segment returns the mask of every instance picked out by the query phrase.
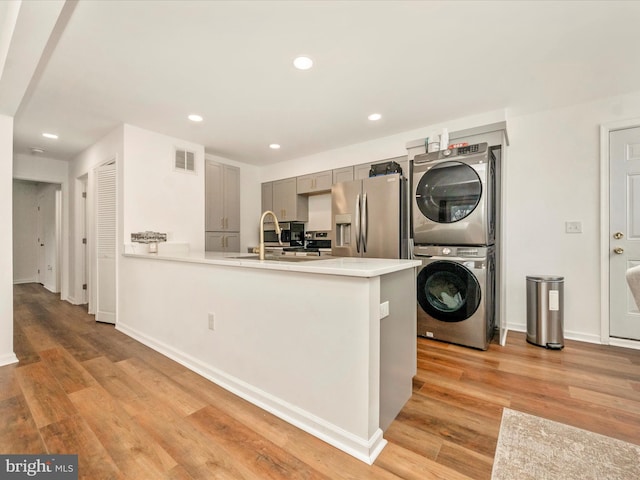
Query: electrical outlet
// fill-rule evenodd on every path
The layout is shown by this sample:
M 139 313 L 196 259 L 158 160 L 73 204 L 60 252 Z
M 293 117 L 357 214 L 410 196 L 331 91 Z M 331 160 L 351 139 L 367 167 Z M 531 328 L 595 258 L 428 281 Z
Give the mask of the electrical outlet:
M 565 232 L 568 233 L 582 233 L 582 222 L 578 221 L 568 221 L 566 222 L 565 223 Z
M 213 331 L 214 329 L 215 331 L 214 314 L 215 313 L 209 313 L 208 316 L 208 328 Z
M 388 316 L 389 316 L 389 303 L 390 302 L 386 301 L 382 303 L 381 303 L 379 307 L 380 315 L 380 319 L 384 318 Z

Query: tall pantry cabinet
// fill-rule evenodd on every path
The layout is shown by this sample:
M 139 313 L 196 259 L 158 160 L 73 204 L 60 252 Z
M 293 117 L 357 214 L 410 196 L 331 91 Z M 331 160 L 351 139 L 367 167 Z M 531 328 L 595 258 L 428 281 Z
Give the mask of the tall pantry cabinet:
M 240 169 L 232 166 L 215 162 L 211 160 L 205 160 L 205 251 L 240 252 Z

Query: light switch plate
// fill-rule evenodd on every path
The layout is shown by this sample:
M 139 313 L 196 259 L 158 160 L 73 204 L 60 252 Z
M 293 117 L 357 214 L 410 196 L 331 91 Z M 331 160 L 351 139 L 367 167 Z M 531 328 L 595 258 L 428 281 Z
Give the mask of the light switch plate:
M 566 222 L 565 223 L 565 232 L 568 233 L 582 233 L 582 222 L 578 221 L 568 221 Z
M 380 319 L 385 318 L 385 317 L 389 316 L 389 303 L 390 302 L 386 301 L 380 304 Z

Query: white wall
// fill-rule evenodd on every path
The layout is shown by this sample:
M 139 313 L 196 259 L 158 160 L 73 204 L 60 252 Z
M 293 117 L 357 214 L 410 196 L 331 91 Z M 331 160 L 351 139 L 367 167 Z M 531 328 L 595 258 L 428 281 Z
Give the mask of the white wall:
M 263 167 L 260 182 L 275 180 L 316 172 L 407 155 L 406 143 L 420 138 L 424 138 L 433 132 L 440 132 L 443 127 L 448 128 L 449 132 L 505 121 L 505 112 L 500 110 L 458 119 L 405 132 L 339 148 Z
M 12 189 L 13 125 L 13 118 L 5 115 L 0 115 L 0 216 L 3 220 L 0 224 L 0 365 L 17 362 L 13 349 L 13 279 L 12 228 Z
M 123 219 L 123 243 L 130 243 L 131 233 L 151 230 L 168 234 L 168 241 L 187 242 L 192 250 L 204 251 L 204 148 L 205 147 L 129 125 L 124 126 L 124 159 L 122 167 Z M 195 152 L 195 173 L 174 171 L 175 147 L 183 148 Z
M 600 182 L 599 177 L 600 161 L 599 128 L 602 123 L 640 116 L 640 92 L 632 95 L 613 97 L 590 103 L 508 119 L 510 142 L 506 204 L 508 220 L 505 226 L 508 240 L 507 288 L 508 322 L 512 327 L 524 329 L 526 322 L 526 275 L 549 274 L 565 276 L 565 337 L 600 342 Z M 583 230 L 581 234 L 565 234 L 565 221 L 582 221 Z
M 70 241 L 69 250 L 70 265 L 69 270 L 69 302 L 77 304 L 81 303 L 82 295 L 83 271 L 83 250 L 81 240 L 84 233 L 81 228 L 84 223 L 84 211 L 80 178 L 86 176 L 88 177 L 87 188 L 89 192 L 93 191 L 94 175 L 95 168 L 109 161 L 116 159 L 119 183 L 122 169 L 120 163 L 124 156 L 124 127 L 121 126 L 108 134 L 99 141 L 78 155 L 69 165 L 69 212 L 70 224 L 68 229 Z M 122 200 L 121 191 L 118 190 L 118 220 L 117 231 L 122 233 Z M 86 207 L 89 212 L 93 212 L 94 204 L 92 194 L 87 194 Z M 89 283 L 89 297 L 93 295 L 92 285 L 95 285 L 94 271 L 89 267 L 89 278 L 94 278 Z M 91 251 L 93 243 L 93 235 L 89 233 L 87 249 Z M 94 225 L 90 220 L 87 226 L 87 232 L 92 232 Z M 96 262 L 94 258 L 89 257 L 90 265 Z
M 68 300 L 70 289 L 70 259 L 69 255 L 70 243 L 70 233 L 69 214 L 70 210 L 69 195 L 69 162 L 57 160 L 37 155 L 28 155 L 18 154 L 13 157 L 13 178 L 54 184 L 59 184 L 61 189 L 61 229 L 59 242 L 60 253 L 59 264 L 59 278 L 60 284 L 56 286 L 55 290 L 60 292 L 61 299 Z
M 36 242 L 37 234 L 37 188 L 36 183 L 28 181 L 13 180 L 13 283 L 28 283 L 37 281 L 37 246 Z
M 600 272 L 599 215 L 600 195 L 599 172 L 600 165 L 599 128 L 601 124 L 640 116 L 640 92 L 630 95 L 606 98 L 595 102 L 521 116 L 513 116 L 501 111 L 446 122 L 265 167 L 261 171 L 261 182 L 294 176 L 406 154 L 405 143 L 427 136 L 445 126 L 451 132 L 506 120 L 509 140 L 504 197 L 506 245 L 506 320 L 509 328 L 519 330 L 526 329 L 526 276 L 546 274 L 565 276 L 565 337 L 600 343 Z M 565 221 L 582 221 L 583 234 L 565 234 Z

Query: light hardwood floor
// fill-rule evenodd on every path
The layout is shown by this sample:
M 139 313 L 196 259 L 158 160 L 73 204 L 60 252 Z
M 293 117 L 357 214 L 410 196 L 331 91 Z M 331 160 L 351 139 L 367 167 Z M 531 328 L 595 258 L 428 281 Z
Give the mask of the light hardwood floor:
M 414 394 L 385 434 L 389 442 L 373 466 L 366 465 L 231 394 L 115 330 L 113 326 L 95 323 L 83 307 L 70 305 L 35 283 L 14 287 L 15 349 L 20 363 L 0 368 L 0 453 L 78 453 L 81 479 L 316 479 L 490 479 L 503 406 L 640 444 L 640 351 L 567 341 L 564 351 L 550 351 L 527 344 L 523 334 L 510 332 L 506 348 L 493 344 L 486 352 L 418 338 L 418 373 L 414 381 Z

